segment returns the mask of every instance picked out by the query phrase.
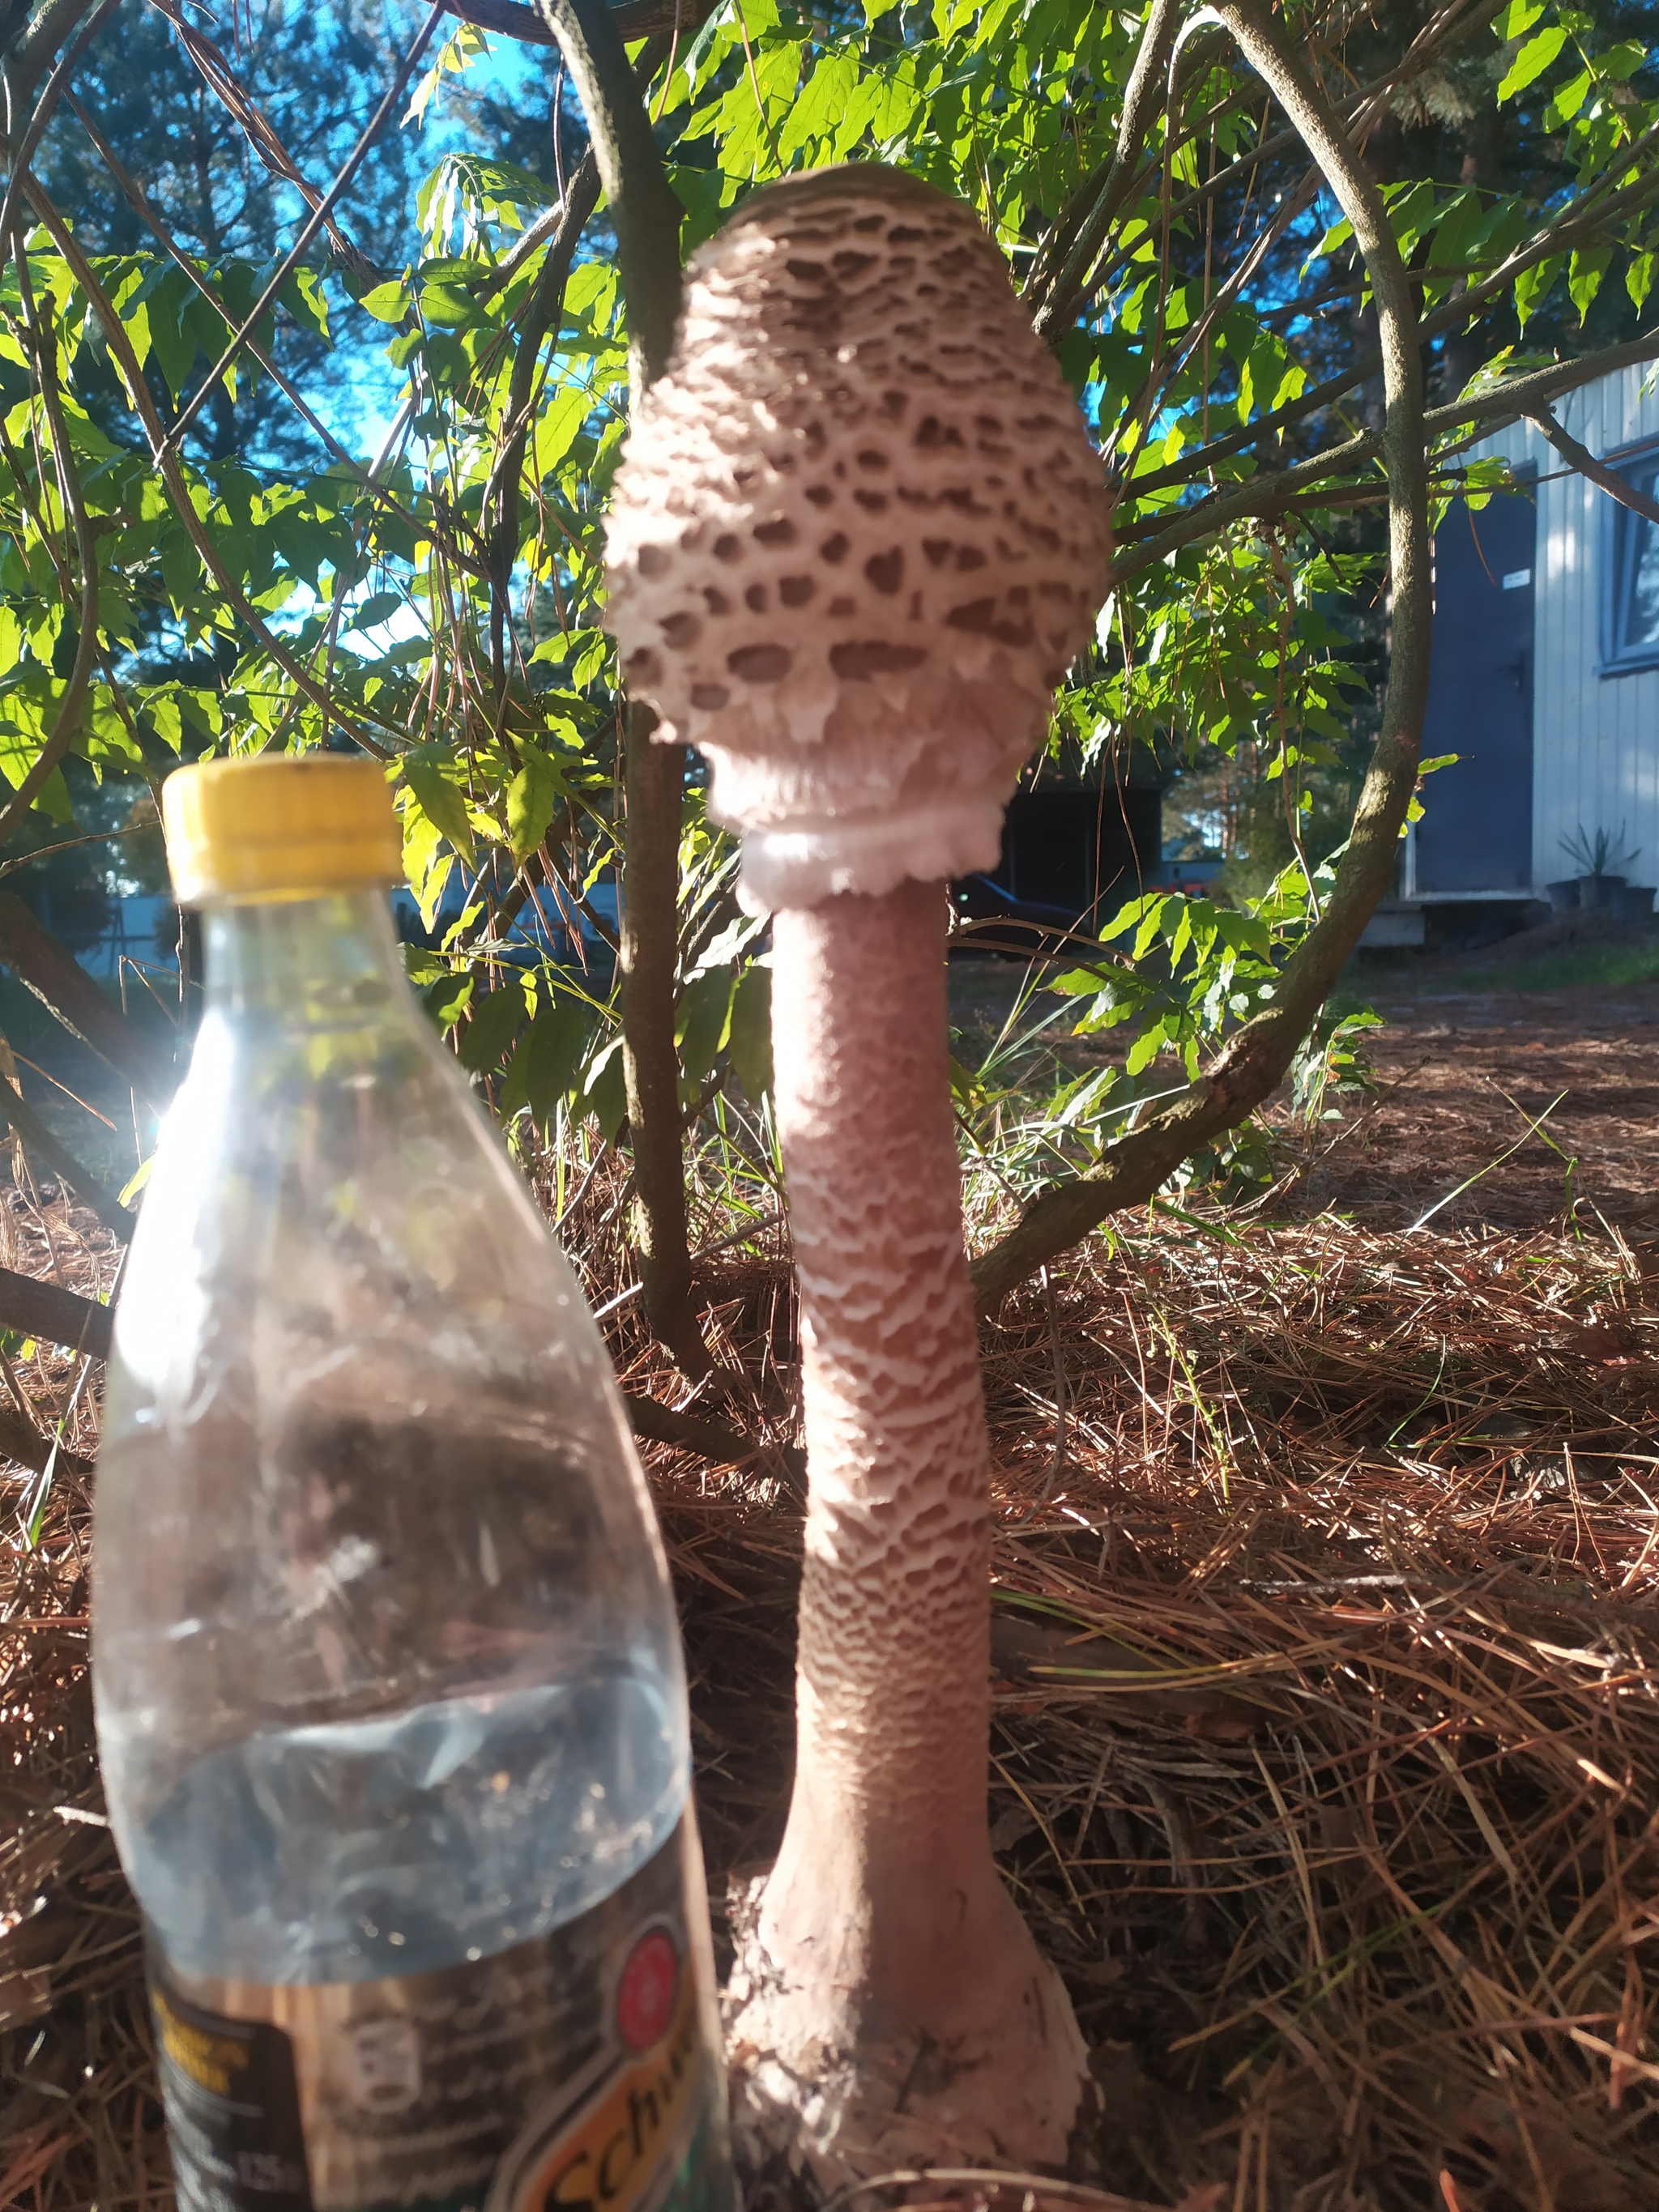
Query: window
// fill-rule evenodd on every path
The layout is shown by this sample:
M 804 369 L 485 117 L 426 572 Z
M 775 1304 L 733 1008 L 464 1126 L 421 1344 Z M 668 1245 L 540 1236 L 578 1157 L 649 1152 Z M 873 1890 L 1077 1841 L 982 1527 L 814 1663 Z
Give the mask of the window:
M 1613 500 L 1603 498 L 1605 538 L 1602 571 L 1602 673 L 1610 675 L 1659 667 L 1659 525 Z M 1635 489 L 1651 499 L 1659 498 L 1659 448 L 1616 463 L 1617 472 Z

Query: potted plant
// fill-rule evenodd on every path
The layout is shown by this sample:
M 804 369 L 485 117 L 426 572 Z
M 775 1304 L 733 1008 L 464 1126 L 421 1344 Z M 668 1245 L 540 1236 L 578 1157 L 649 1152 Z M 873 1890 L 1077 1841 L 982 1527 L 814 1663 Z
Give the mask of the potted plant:
M 1638 856 L 1639 848 L 1614 853 L 1615 843 L 1622 841 L 1624 831 L 1622 823 L 1616 837 L 1601 827 L 1591 839 L 1582 824 L 1574 835 L 1561 840 L 1563 848 L 1577 866 L 1578 904 L 1586 908 L 1617 908 L 1626 880 L 1616 869 Z

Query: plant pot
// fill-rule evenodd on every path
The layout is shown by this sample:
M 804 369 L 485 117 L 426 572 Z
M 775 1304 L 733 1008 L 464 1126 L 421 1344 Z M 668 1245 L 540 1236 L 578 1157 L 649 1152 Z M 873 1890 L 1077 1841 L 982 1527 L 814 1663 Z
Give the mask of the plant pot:
M 1579 879 L 1575 878 L 1547 883 L 1546 889 L 1552 912 L 1558 914 L 1577 909 L 1581 904 Z
M 1625 888 L 1626 880 L 1621 875 L 1605 874 L 1580 876 L 1578 882 L 1581 905 L 1586 908 L 1611 909 L 1616 907 L 1620 895 Z
M 1618 909 L 1620 918 L 1626 922 L 1638 923 L 1650 921 L 1654 917 L 1655 886 L 1639 885 L 1626 884 L 1620 893 Z

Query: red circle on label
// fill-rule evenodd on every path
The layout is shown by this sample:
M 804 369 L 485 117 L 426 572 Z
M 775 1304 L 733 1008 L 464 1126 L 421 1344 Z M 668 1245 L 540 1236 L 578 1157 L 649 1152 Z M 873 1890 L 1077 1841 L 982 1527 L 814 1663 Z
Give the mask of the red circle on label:
M 676 1946 L 665 1929 L 649 1929 L 635 1945 L 624 1964 L 618 1986 L 617 2005 L 617 2027 L 624 2042 L 633 2050 L 641 2052 L 658 2042 L 666 2032 L 673 2015 L 679 1975 L 679 1960 Z

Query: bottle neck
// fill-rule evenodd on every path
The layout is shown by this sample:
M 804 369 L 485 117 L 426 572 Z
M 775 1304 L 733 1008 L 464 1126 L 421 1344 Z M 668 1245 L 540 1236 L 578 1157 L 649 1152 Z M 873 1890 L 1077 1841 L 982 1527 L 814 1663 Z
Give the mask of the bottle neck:
M 371 890 L 313 898 L 209 906 L 203 911 L 205 1002 L 208 1011 L 233 1016 L 254 1012 L 280 1015 L 286 1025 L 325 1028 L 371 1024 L 402 1011 L 408 1004 L 402 957 L 385 892 Z

